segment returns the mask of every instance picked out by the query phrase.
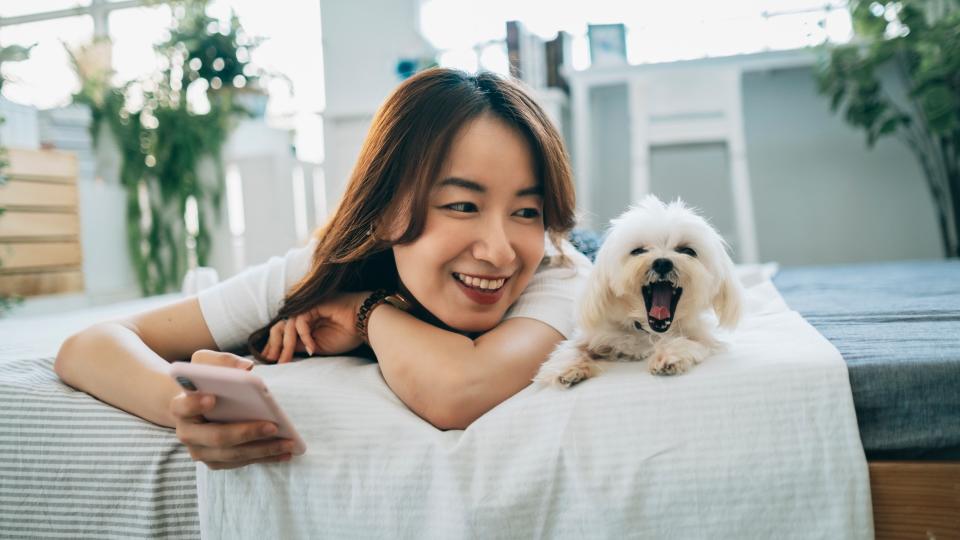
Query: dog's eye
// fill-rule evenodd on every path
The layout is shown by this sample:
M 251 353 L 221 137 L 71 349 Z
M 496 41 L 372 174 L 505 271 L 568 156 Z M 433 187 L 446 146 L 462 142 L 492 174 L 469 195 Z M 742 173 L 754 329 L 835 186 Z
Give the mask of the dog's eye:
M 631 251 L 631 255 L 636 256 L 641 254 L 646 253 L 646 249 L 642 247 L 639 247 Z
M 675 249 L 676 252 L 688 255 L 692 257 L 697 257 L 697 255 L 696 251 L 691 248 L 687 246 L 682 246 Z

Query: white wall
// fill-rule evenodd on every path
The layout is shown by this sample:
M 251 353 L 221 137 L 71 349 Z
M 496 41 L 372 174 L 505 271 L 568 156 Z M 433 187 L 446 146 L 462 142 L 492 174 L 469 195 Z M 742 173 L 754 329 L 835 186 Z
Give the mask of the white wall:
M 882 139 L 872 150 L 866 147 L 864 132 L 845 123 L 841 115 L 830 114 L 828 97 L 818 95 L 811 67 L 746 74 L 744 78 L 744 114 L 760 252 L 766 260 L 776 260 L 789 265 L 803 265 L 888 260 L 939 258 L 943 256 L 936 224 L 936 214 L 920 167 L 908 149 L 893 138 Z
M 326 109 L 324 114 L 325 168 L 327 183 L 327 209 L 333 210 L 341 196 L 374 113 L 393 88 L 401 81 L 395 70 L 398 60 L 405 57 L 418 57 L 429 51 L 430 47 L 419 34 L 419 0 L 321 0 L 321 17 L 323 48 L 324 79 L 326 84 Z
M 754 215 L 760 261 L 777 261 L 785 265 L 809 265 L 942 257 L 934 210 L 921 171 L 911 153 L 894 139 L 882 139 L 872 151 L 866 147 L 863 132 L 847 125 L 840 115 L 830 114 L 828 98 L 818 94 L 812 65 L 750 70 L 742 76 L 742 109 Z M 589 96 L 593 132 L 591 169 L 587 172 L 591 198 L 590 209 L 598 229 L 625 209 L 630 199 L 630 150 L 626 84 L 593 87 Z M 682 145 L 655 147 L 651 154 L 651 190 L 664 198 L 680 196 L 702 208 L 732 242 L 735 217 L 731 210 L 728 170 L 729 151 L 724 145 Z M 686 65 L 737 62 L 738 58 L 691 61 Z

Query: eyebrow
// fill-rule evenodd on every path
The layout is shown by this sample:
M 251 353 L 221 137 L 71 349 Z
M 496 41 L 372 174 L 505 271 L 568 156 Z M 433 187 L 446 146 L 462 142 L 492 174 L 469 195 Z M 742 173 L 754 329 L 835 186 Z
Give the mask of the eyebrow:
M 458 187 L 479 193 L 487 193 L 487 188 L 480 183 L 470 180 L 457 177 L 449 177 L 439 182 L 436 187 L 440 188 L 448 186 L 453 186 Z M 518 190 L 515 194 L 519 197 L 533 195 L 542 195 L 542 189 L 539 185 Z

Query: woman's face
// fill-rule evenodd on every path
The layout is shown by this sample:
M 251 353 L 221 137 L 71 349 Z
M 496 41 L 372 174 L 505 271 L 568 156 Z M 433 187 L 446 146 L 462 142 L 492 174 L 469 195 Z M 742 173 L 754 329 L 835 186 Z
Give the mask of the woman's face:
M 520 132 L 493 116 L 483 115 L 463 127 L 455 138 L 439 178 L 434 182 L 428 201 L 425 227 L 420 237 L 411 243 L 393 246 L 399 276 L 403 284 L 422 306 L 448 326 L 462 331 L 477 332 L 493 328 L 522 293 L 542 259 L 544 250 L 543 204 L 529 146 Z

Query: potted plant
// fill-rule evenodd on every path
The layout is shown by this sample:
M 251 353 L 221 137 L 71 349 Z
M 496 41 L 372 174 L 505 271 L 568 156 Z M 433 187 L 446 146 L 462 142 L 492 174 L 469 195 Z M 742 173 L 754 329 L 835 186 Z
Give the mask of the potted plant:
M 236 102 L 234 91 L 256 81 L 256 73 L 249 67 L 249 52 L 258 42 L 246 41 L 238 19 L 234 16 L 226 29 L 206 14 L 207 0 L 191 0 L 174 5 L 174 23 L 168 39 L 155 48 L 167 58 L 166 68 L 142 81 L 137 81 L 118 87 L 111 84 L 104 53 L 97 51 L 98 43 L 71 52 L 74 67 L 82 82 L 82 90 L 73 97 L 76 102 L 87 104 L 92 110 L 92 132 L 95 142 L 101 133 L 100 125 L 107 124 L 122 153 L 120 179 L 127 192 L 127 220 L 128 246 L 143 294 L 161 294 L 179 287 L 188 268 L 188 257 L 195 253 L 197 265 L 206 266 L 211 246 L 210 226 L 212 213 L 219 216 L 224 177 L 221 152 L 238 115 L 250 113 Z M 187 89 L 194 84 L 205 86 L 209 110 L 200 110 L 187 99 Z M 206 178 L 199 174 L 199 165 L 205 158 L 214 161 L 215 179 Z M 143 105 L 135 110 L 127 96 L 135 85 L 139 87 Z M 183 218 L 188 208 L 197 212 L 189 227 Z

